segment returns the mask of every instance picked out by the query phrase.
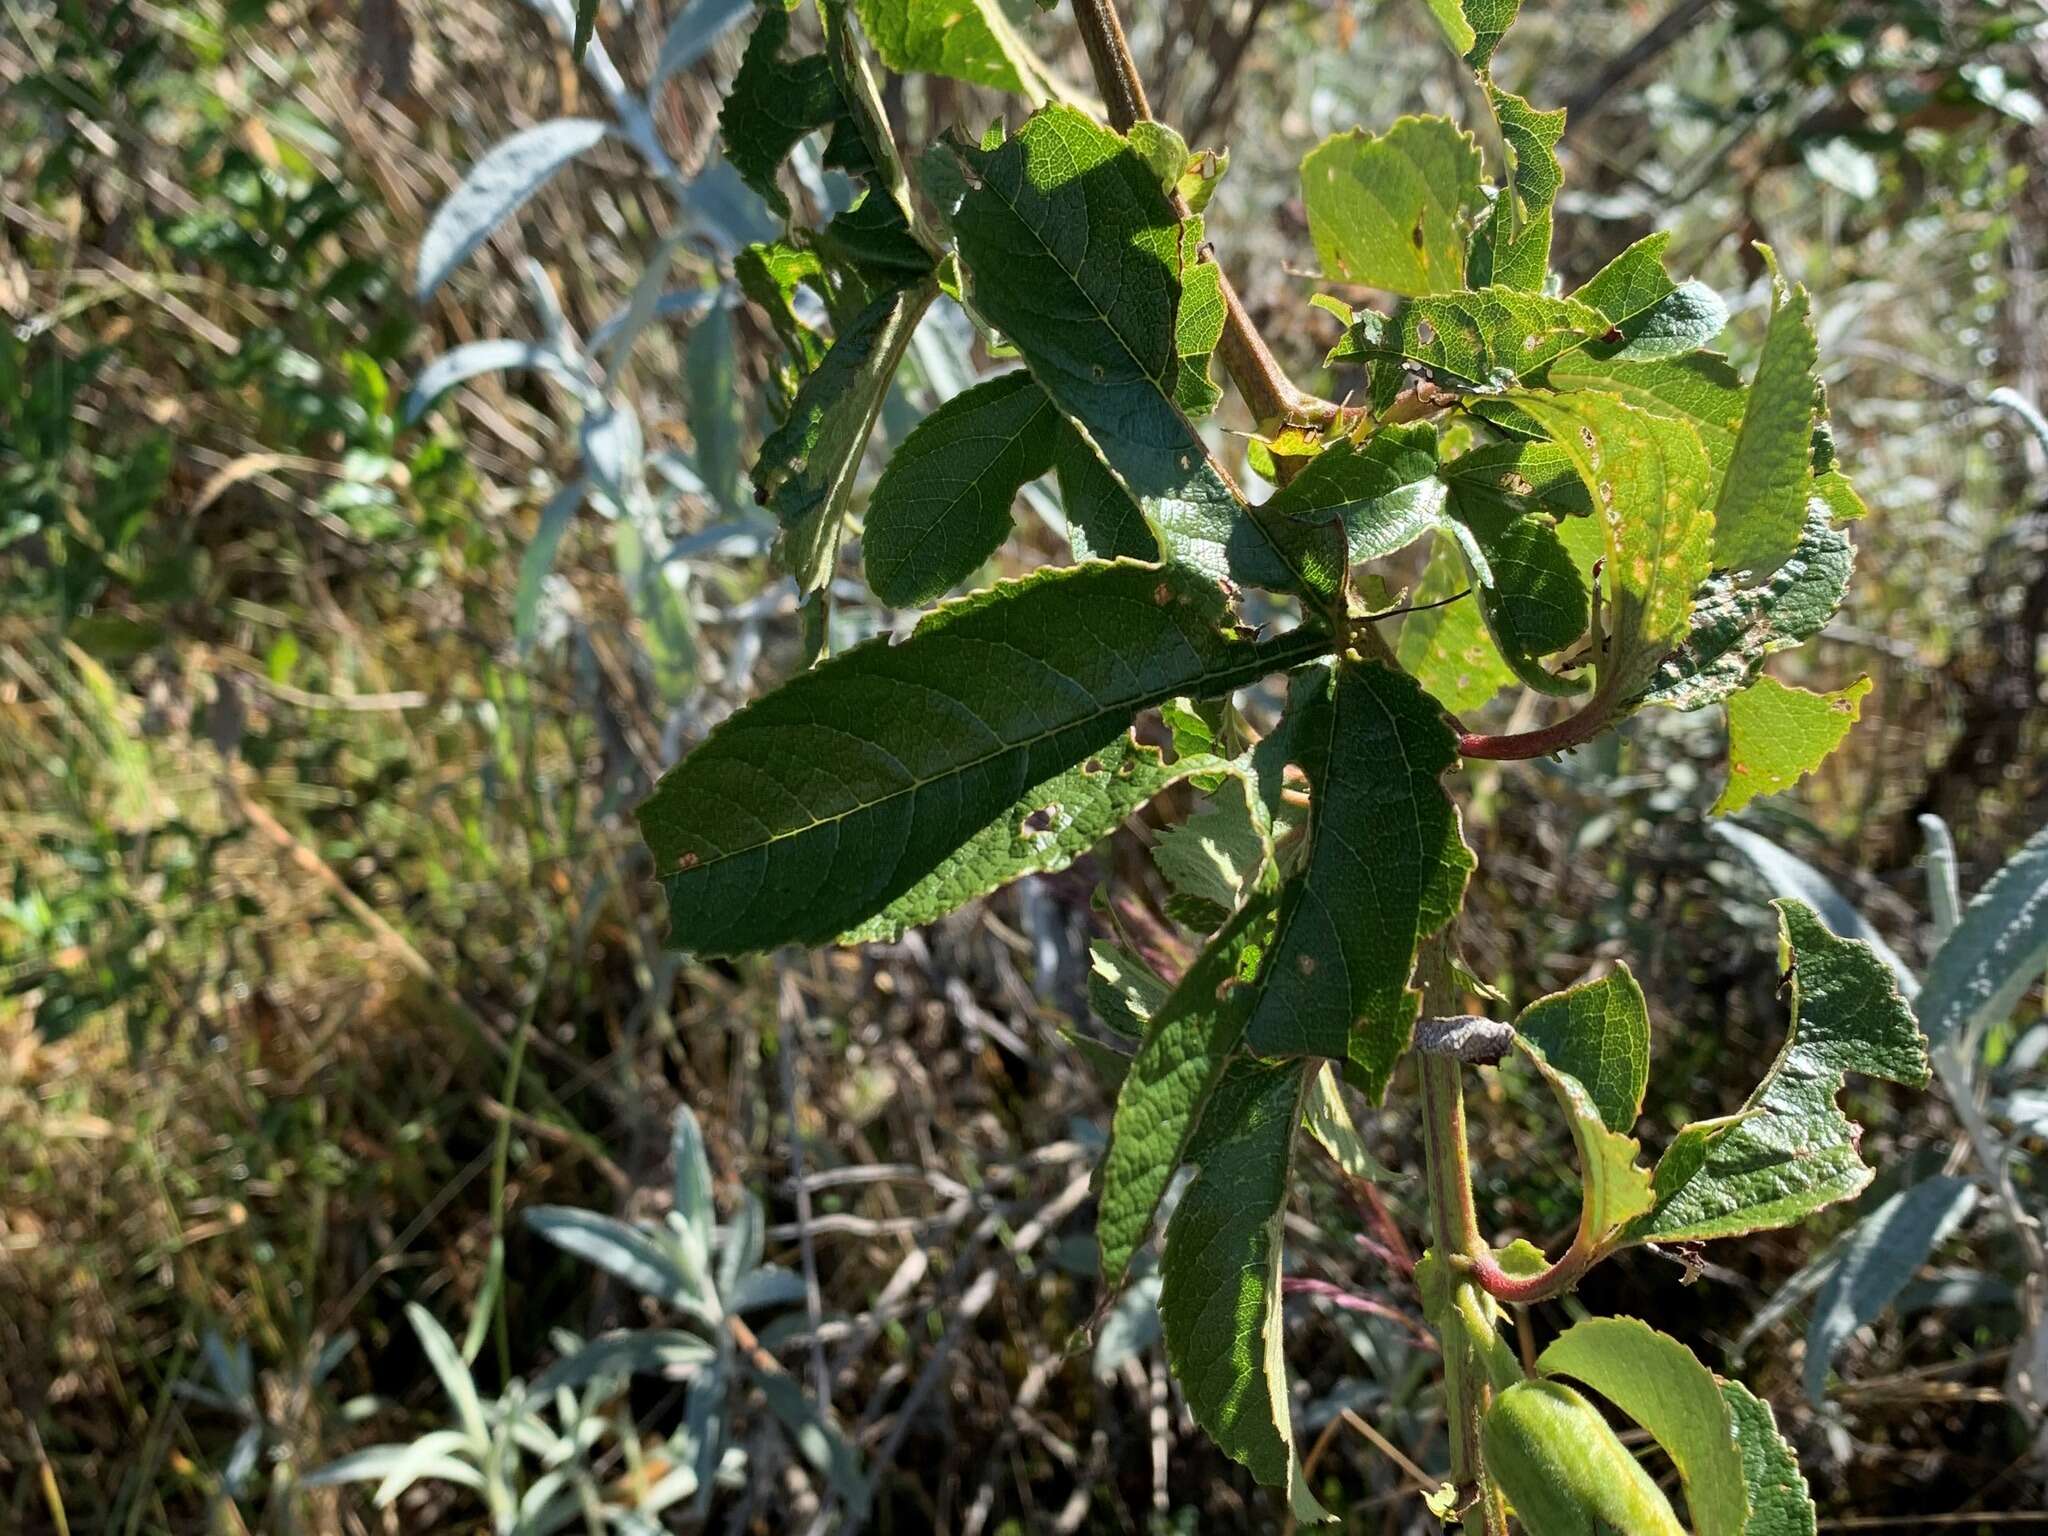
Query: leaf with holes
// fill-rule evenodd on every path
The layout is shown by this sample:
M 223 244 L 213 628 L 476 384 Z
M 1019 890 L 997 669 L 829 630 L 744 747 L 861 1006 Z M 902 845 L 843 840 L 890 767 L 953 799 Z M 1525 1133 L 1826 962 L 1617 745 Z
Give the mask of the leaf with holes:
M 1488 82 L 1485 88 L 1506 146 L 1513 156 L 1513 171 L 1508 185 L 1499 191 L 1472 240 L 1468 271 L 1472 287 L 1497 285 L 1531 291 L 1541 291 L 1549 274 L 1549 258 L 1553 229 L 1553 205 L 1563 177 L 1554 151 L 1564 131 L 1565 111 L 1536 111 L 1527 101 Z
M 1630 1241 L 1666 1244 L 1728 1236 L 1789 1225 L 1862 1190 L 1873 1176 L 1856 1151 L 1857 1132 L 1834 1102 L 1848 1071 L 1912 1086 L 1924 1084 L 1930 1072 L 1924 1041 L 1888 967 L 1867 945 L 1836 936 L 1800 901 L 1778 900 L 1781 963 L 1789 972 L 1791 1031 L 1769 1073 L 1737 1115 L 1691 1124 L 1680 1132 L 1654 1168 L 1657 1207 L 1630 1227 Z
M 1728 699 L 1730 781 L 1712 809 L 1716 815 L 1736 811 L 1757 796 L 1782 792 L 1819 766 L 1840 744 L 1860 716 L 1861 702 L 1873 686 L 1867 677 L 1840 691 L 1821 694 L 1783 684 L 1768 676 L 1759 676 L 1754 683 Z
M 1461 395 L 1497 395 L 1513 388 L 1554 360 L 1604 334 L 1610 326 L 1600 311 L 1576 302 L 1501 286 L 1414 299 L 1388 317 L 1370 311 L 1355 313 L 1345 336 L 1328 355 L 1328 363 L 1361 362 L 1371 365 L 1371 407 L 1384 413 L 1408 381 L 1421 378 L 1444 390 Z

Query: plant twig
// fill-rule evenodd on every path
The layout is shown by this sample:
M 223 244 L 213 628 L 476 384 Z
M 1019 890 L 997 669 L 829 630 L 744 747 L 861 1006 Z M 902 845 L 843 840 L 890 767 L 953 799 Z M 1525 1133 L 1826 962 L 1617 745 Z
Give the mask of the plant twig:
M 1217 349 L 1232 380 L 1254 416 L 1263 426 L 1290 422 L 1299 425 L 1332 425 L 1343 417 L 1339 405 L 1301 391 L 1292 383 L 1251 321 L 1227 274 L 1219 270 L 1219 285 L 1226 312 L 1224 330 Z M 1139 121 L 1152 121 L 1151 108 L 1113 0 L 1074 0 L 1074 12 L 1111 127 L 1123 133 Z M 1185 200 L 1176 192 L 1171 198 L 1178 217 L 1191 215 Z M 1205 248 L 1204 259 L 1215 262 L 1214 252 Z

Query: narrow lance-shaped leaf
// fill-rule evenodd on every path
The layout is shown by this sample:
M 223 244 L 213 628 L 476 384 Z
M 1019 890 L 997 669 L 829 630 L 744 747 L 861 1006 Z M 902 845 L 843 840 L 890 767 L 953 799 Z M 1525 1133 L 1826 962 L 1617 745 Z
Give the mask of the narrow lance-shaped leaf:
M 917 286 L 892 290 L 873 300 L 835 341 L 816 369 L 804 381 L 785 421 L 763 444 L 753 475 L 757 494 L 781 524 L 780 561 L 806 594 L 821 589 L 830 579 L 858 468 L 890 385 L 918 321 L 938 289 L 928 281 Z
M 1411 678 L 1375 662 L 1338 666 L 1328 698 L 1315 699 L 1297 731 L 1297 756 L 1311 784 L 1307 860 L 1300 874 L 1284 888 L 1272 951 L 1246 1035 L 1250 1049 L 1265 1056 L 1313 1055 L 1347 1062 L 1358 1084 L 1377 1100 L 1410 1038 L 1420 999 L 1410 985 L 1417 945 L 1453 916 L 1473 864 L 1441 776 L 1456 760 L 1455 740 L 1438 707 Z
M 563 118 L 540 124 L 500 142 L 472 167 L 460 185 L 438 209 L 421 240 L 414 287 L 415 300 L 425 302 L 456 267 L 571 160 L 591 149 L 610 131 L 610 125 L 597 119 Z
M 1563 177 L 1554 150 L 1564 131 L 1565 110 L 1538 111 L 1522 98 L 1487 82 L 1486 89 L 1505 143 L 1515 159 L 1510 183 L 1501 189 L 1472 240 L 1468 278 L 1473 288 L 1493 284 L 1530 291 L 1541 291 L 1548 274 L 1553 221 L 1553 205 Z
M 1807 1334 L 1802 1380 L 1809 1399 L 1817 1405 L 1825 1402 L 1827 1377 L 1836 1353 L 1854 1332 L 1886 1309 L 1923 1263 L 1969 1213 L 1978 1194 L 1974 1182 L 1961 1176 L 1938 1176 L 1897 1192 L 1858 1222 L 1816 1298 Z
M 1857 1153 L 1855 1129 L 1834 1102 L 1848 1070 L 1916 1087 L 1930 1075 L 1924 1041 L 1889 969 L 1868 946 L 1829 933 L 1809 906 L 1786 899 L 1777 903 L 1781 928 L 1781 963 L 1789 970 L 1791 1032 L 1770 1072 L 1737 1115 L 1685 1126 L 1654 1169 L 1657 1207 L 1630 1227 L 1630 1241 L 1672 1243 L 1729 1236 L 1796 1223 L 1819 1209 L 1860 1192 L 1873 1176 Z
M 1115 742 L 1138 711 L 1184 693 L 1221 694 L 1322 653 L 1329 641 L 1307 627 L 1262 643 L 1237 636 L 1204 582 L 1156 568 L 1122 563 L 1043 571 L 938 608 L 901 644 L 872 641 L 832 659 L 730 717 L 660 783 L 638 817 L 670 901 L 673 942 L 697 953 L 725 953 L 831 940 L 909 891 L 1030 790 Z
M 1146 515 L 1168 560 L 1240 584 L 1288 589 L 1294 577 L 1177 404 L 1181 358 L 1175 320 L 1186 270 L 1199 260 L 1200 223 L 1177 219 L 1150 166 L 1120 137 L 1068 107 L 1049 107 L 1034 115 L 1017 134 L 988 150 L 952 142 L 936 152 L 962 184 L 951 218 L 975 307 L 1013 342 L 1045 392 L 1092 443 Z
M 1546 1375 L 1565 1375 L 1595 1389 L 1643 1427 L 1673 1459 L 1685 1491 L 1687 1508 L 1698 1536 L 1743 1536 L 1750 1514 L 1748 1487 L 1730 1408 L 1714 1375 L 1676 1340 L 1631 1317 L 1597 1317 L 1578 1322 L 1550 1344 L 1537 1359 L 1537 1369 Z
M 1168 1358 L 1194 1418 L 1227 1453 L 1250 1469 L 1262 1484 L 1284 1488 L 1292 1516 L 1315 1522 L 1329 1518 L 1305 1487 L 1295 1450 L 1286 1380 L 1280 1287 L 1283 1218 L 1295 1147 L 1315 1062 L 1272 1064 L 1241 1059 L 1230 1068 L 1210 1099 L 1187 1155 L 1198 1171 L 1169 1220 L 1163 1263 L 1160 1307 Z
M 1479 150 L 1472 136 L 1442 117 L 1404 117 L 1380 136 L 1357 130 L 1327 138 L 1304 157 L 1300 169 L 1304 205 L 1321 268 L 1328 278 L 1409 296 L 1454 292 L 1466 287 L 1465 239 L 1468 222 L 1482 205 Z
M 1709 465 L 1691 428 L 1594 394 L 1554 396 L 1523 391 L 1512 398 L 1569 456 L 1590 492 L 1604 547 L 1605 613 L 1596 659 L 1599 677 L 1593 698 L 1584 708 L 1596 718 L 1610 718 L 1645 687 L 1665 655 L 1686 634 L 1695 592 L 1707 573 L 1713 522 L 1704 504 Z
M 1931 963 L 1919 1001 L 1920 1018 L 1931 1042 L 1964 1044 L 1972 1030 L 2003 1018 L 2048 964 L 2048 829 L 2033 835 L 1970 902 Z
M 1861 700 L 1873 686 L 1867 677 L 1838 692 L 1821 694 L 1783 684 L 1766 675 L 1728 699 L 1730 780 L 1713 808 L 1715 815 L 1735 812 L 1756 796 L 1781 792 L 1815 769 L 1841 742 L 1860 715 Z
M 1119 1093 L 1100 1182 L 1097 1233 L 1106 1296 L 1122 1287 L 1133 1255 L 1149 1232 L 1162 1197 L 1183 1161 L 1206 1106 L 1238 1046 L 1256 993 L 1253 985 L 1271 933 L 1273 901 L 1261 895 L 1245 905 L 1205 947 L 1165 999 L 1153 1011 Z

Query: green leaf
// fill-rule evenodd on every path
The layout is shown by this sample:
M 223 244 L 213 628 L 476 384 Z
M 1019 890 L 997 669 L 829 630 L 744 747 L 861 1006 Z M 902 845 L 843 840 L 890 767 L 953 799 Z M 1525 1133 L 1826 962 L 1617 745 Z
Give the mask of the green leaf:
M 1811 502 L 1805 534 L 1791 557 L 1761 586 L 1743 587 L 1729 573 L 1714 574 L 1696 596 L 1690 630 L 1684 641 L 1664 658 L 1638 703 L 1687 710 L 1722 700 L 1756 680 L 1767 655 L 1795 646 L 1821 631 L 1839 608 L 1853 570 L 1854 550 L 1848 539 L 1834 528 L 1826 506 Z
M 1183 301 L 1183 276 L 1200 262 L 1200 221 L 1177 219 L 1151 169 L 1124 139 L 1070 108 L 1050 107 L 1035 114 L 1018 133 L 990 150 L 952 142 L 940 148 L 964 186 L 950 218 L 978 310 L 1013 342 L 1045 392 L 1091 442 L 1143 511 L 1168 560 L 1238 584 L 1288 589 L 1295 579 L 1178 405 L 1183 349 L 1176 319 Z
M 1857 1222 L 1816 1296 L 1807 1333 L 1801 1379 L 1809 1398 L 1817 1407 L 1825 1402 L 1827 1379 L 1835 1354 L 1856 1330 L 1883 1313 L 1926 1260 L 1968 1214 L 1976 1202 L 1977 1186 L 1968 1177 L 1937 1176 L 1895 1193 Z
M 1783 792 L 1813 770 L 1838 747 L 1860 715 L 1860 703 L 1873 684 L 1866 677 L 1840 691 L 1822 694 L 1787 685 L 1763 675 L 1727 701 L 1730 779 L 1713 808 L 1713 814 L 1728 814 L 1740 809 L 1756 796 Z
M 1412 678 L 1377 663 L 1345 663 L 1335 669 L 1330 693 L 1307 700 L 1308 713 L 1298 726 L 1296 753 L 1311 790 L 1305 865 L 1283 890 L 1271 954 L 1245 1035 L 1250 1050 L 1265 1056 L 1313 1055 L 1349 1062 L 1360 1086 L 1377 1101 L 1409 1041 L 1421 998 L 1410 986 L 1417 945 L 1453 916 L 1474 863 L 1440 776 L 1457 761 L 1455 740 L 1438 707 Z
M 1299 1521 L 1329 1519 L 1303 1484 L 1292 1433 L 1279 1288 L 1283 1217 L 1295 1145 L 1314 1063 L 1271 1064 L 1240 1060 L 1228 1070 L 1206 1107 L 1187 1157 L 1198 1169 L 1169 1221 L 1162 1264 L 1160 1309 L 1168 1358 L 1193 1416 L 1227 1454 L 1248 1467 L 1262 1484 L 1286 1487 L 1290 1511 Z
M 1721 1379 L 1719 1387 L 1729 1408 L 1741 1454 L 1750 1510 L 1744 1536 L 1815 1536 L 1818 1517 L 1792 1447 L 1779 1434 L 1771 1408 L 1739 1383 Z
M 819 236 L 820 247 L 842 267 L 857 272 L 871 291 L 916 284 L 931 274 L 935 263 L 932 254 L 912 231 L 901 208 L 888 194 L 871 188 L 854 205 L 834 216 Z
M 1571 645 L 1585 634 L 1589 617 L 1587 584 L 1558 530 L 1562 517 L 1591 513 L 1589 496 L 1570 460 L 1554 443 L 1508 442 L 1473 450 L 1445 465 L 1439 473 L 1449 489 L 1448 514 L 1467 530 L 1485 555 L 1486 567 L 1473 570 L 1480 612 L 1504 662 L 1522 682 L 1547 694 L 1567 696 L 1585 691 L 1584 680 L 1551 674 L 1536 659 Z
M 1507 186 L 1501 189 L 1472 239 L 1468 279 L 1473 288 L 1495 285 L 1540 292 L 1547 282 L 1553 226 L 1553 205 L 1563 177 L 1554 150 L 1564 131 L 1565 110 L 1537 111 L 1524 99 L 1486 82 L 1486 91 L 1514 166 Z
M 1572 301 L 1500 287 L 1411 299 L 1390 318 L 1368 311 L 1354 314 L 1351 327 L 1325 360 L 1330 363 L 1361 361 L 1371 364 L 1371 401 L 1374 411 L 1383 413 L 1410 379 L 1420 374 L 1441 389 L 1460 394 L 1493 395 L 1509 390 L 1553 360 L 1608 331 L 1608 320 L 1595 309 Z
M 1334 280 L 1411 296 L 1454 292 L 1466 287 L 1465 239 L 1470 220 L 1484 204 L 1480 188 L 1481 159 L 1473 137 L 1442 117 L 1402 117 L 1382 136 L 1356 130 L 1326 139 L 1304 158 L 1299 170 L 1310 231 L 1324 275 Z
M 1695 591 L 1707 574 L 1713 521 L 1705 506 L 1709 467 L 1696 434 L 1685 424 L 1646 413 L 1595 393 L 1552 396 L 1520 392 L 1513 399 L 1567 453 L 1590 492 L 1604 544 L 1604 633 L 1597 638 L 1597 689 L 1587 709 L 1611 715 L 1644 689 L 1666 654 L 1687 632 Z
M 1188 757 L 1166 766 L 1156 750 L 1121 737 L 1069 768 L 1037 784 L 873 916 L 838 935 L 838 942 L 849 944 L 891 940 L 1029 874 L 1053 872 L 1068 866 L 1169 785 L 1216 765 L 1215 761 Z
M 1442 30 L 1453 51 L 1462 57 L 1476 45 L 1477 37 L 1471 23 L 1466 19 L 1461 0 L 1424 0 Z
M 1223 693 L 1326 652 L 1329 641 L 1310 627 L 1262 643 L 1239 637 L 1219 612 L 1213 590 L 1193 578 L 1131 563 L 1045 570 L 937 608 L 901 643 L 873 640 L 833 658 L 732 715 L 661 781 L 638 816 L 669 898 L 675 945 L 708 955 L 830 941 L 908 892 L 1027 793 L 1117 741 L 1138 711 L 1185 693 Z
M 1183 822 L 1161 831 L 1153 849 L 1153 861 L 1178 898 L 1212 907 L 1224 915 L 1236 909 L 1251 891 L 1261 887 L 1272 860 L 1271 817 L 1262 816 L 1255 789 L 1248 780 L 1232 775 Z
M 1212 380 L 1210 360 L 1221 338 L 1226 319 L 1221 268 L 1212 262 L 1199 262 L 1183 269 L 1181 295 L 1175 323 L 1177 366 L 1174 381 L 1174 398 L 1184 414 L 1195 419 L 1211 413 L 1221 399 L 1222 389 Z
M 1578 1322 L 1550 1344 L 1536 1360 L 1543 1374 L 1569 1376 L 1601 1393 L 1647 1431 L 1670 1456 L 1680 1474 L 1691 1522 L 1698 1536 L 1743 1536 L 1749 1515 L 1749 1497 L 1732 1413 L 1717 1380 L 1681 1343 L 1634 1318 L 1597 1317 Z
M 972 387 L 939 406 L 901 442 L 875 486 L 866 510 L 862 546 L 868 582 L 878 599 L 896 608 L 925 604 L 967 579 L 986 562 L 1012 530 L 1012 506 L 1022 485 L 1047 473 L 1066 423 L 1026 371 L 1018 370 Z
M 599 6 L 599 0 L 575 0 L 574 21 L 571 51 L 572 58 L 576 63 L 581 64 L 593 34 L 595 21 Z
M 1510 1503 L 1514 1516 L 1527 1536 L 1685 1536 L 1667 1498 L 1591 1402 L 1560 1381 L 1523 1380 L 1507 1387 L 1487 1411 L 1480 1430 L 1483 1465 Z
M 1306 1124 L 1317 1141 L 1345 1175 L 1354 1180 L 1377 1183 L 1393 1182 L 1396 1175 L 1376 1159 L 1365 1145 L 1346 1106 L 1333 1067 L 1324 1064 L 1313 1076 L 1306 1111 Z
M 1462 714 L 1479 708 L 1516 678 L 1489 634 L 1477 602 L 1458 597 L 1472 586 L 1456 542 L 1446 537 L 1438 541 L 1420 582 L 1409 598 L 1415 610 L 1402 618 L 1396 651 L 1398 661 L 1445 710 Z
M 1749 573 L 1753 580 L 1767 576 L 1790 554 L 1799 540 L 1813 483 L 1811 452 L 1817 390 L 1814 373 L 1818 355 L 1805 288 L 1774 281 L 1773 313 L 1757 372 L 1748 392 L 1747 405 L 1716 503 L 1715 565 Z
M 1611 395 L 1638 409 L 1684 422 L 1695 431 L 1711 465 L 1710 490 L 1717 492 L 1730 461 L 1743 418 L 1745 391 L 1739 376 L 1718 353 L 1696 353 L 1677 358 L 1642 360 L 1599 357 L 1597 348 L 1589 347 L 1561 355 L 1544 374 L 1547 386 L 1565 392 L 1588 390 Z
M 1056 96 L 1047 71 L 1020 36 L 997 0 L 854 0 L 860 20 L 882 61 L 897 74 L 936 74 L 1023 96 L 1036 104 Z
M 1514 1024 L 1519 1036 L 1539 1051 L 1550 1066 L 1575 1078 L 1584 1088 L 1604 1124 L 1613 1132 L 1628 1133 L 1638 1118 L 1647 1083 L 1649 1059 L 1649 1031 L 1646 1005 L 1640 988 L 1626 965 L 1618 962 L 1610 975 L 1537 1000 L 1524 1009 Z
M 1665 271 L 1662 259 L 1672 237 L 1665 231 L 1644 237 L 1621 253 L 1572 296 L 1606 314 L 1620 336 L 1605 338 L 1587 349 L 1600 358 L 1627 361 L 1652 360 L 1685 355 L 1706 346 L 1727 324 L 1727 309 L 1717 294 L 1698 282 L 1674 284 Z
M 1834 1103 L 1849 1070 L 1910 1086 L 1921 1086 L 1930 1074 L 1924 1042 L 1889 967 L 1866 945 L 1831 934 L 1810 907 L 1796 901 L 1780 900 L 1781 964 L 1790 968 L 1791 1024 L 1789 1037 L 1769 1073 L 1737 1115 L 1685 1126 L 1658 1162 L 1654 1175 L 1658 1205 L 1630 1229 L 1631 1241 L 1665 1243 L 1703 1240 L 1789 1225 L 1862 1190 L 1873 1176 L 1857 1154 L 1855 1129 Z
M 1095 1017 L 1114 1033 L 1135 1042 L 1143 1037 L 1147 1025 L 1172 990 L 1143 959 L 1123 947 L 1099 939 L 1090 944 L 1091 966 L 1088 998 Z
M 1445 487 L 1437 478 L 1436 438 L 1433 428 L 1387 426 L 1362 443 L 1341 440 L 1309 460 L 1292 481 L 1275 492 L 1259 509 L 1260 519 L 1283 545 L 1293 541 L 1277 529 L 1290 522 L 1319 526 L 1341 521 L 1350 562 L 1384 558 L 1434 529 L 1463 534 L 1444 517 Z
M 1966 906 L 1955 929 L 1941 945 L 1929 967 L 1918 1003 L 1920 1017 L 1930 1041 L 1965 1045 L 1977 1027 L 2004 1019 L 2048 964 L 2048 829 L 2033 835 Z
M 689 392 L 688 416 L 696 469 L 719 506 L 730 511 L 739 508 L 743 396 L 738 383 L 732 311 L 727 303 L 715 299 L 690 330 L 686 345 L 685 371 Z
M 779 241 L 748 246 L 734 258 L 734 273 L 742 290 L 767 318 L 794 364 L 794 376 L 788 380 L 789 394 L 794 396 L 797 379 L 817 368 L 830 344 L 798 315 L 794 299 L 799 286 L 809 286 L 822 300 L 830 296 L 823 265 L 816 252 Z
M 1466 61 L 1481 72 L 1489 70 L 1493 53 L 1518 14 L 1522 0 L 1463 0 L 1464 16 L 1476 35 L 1474 44 L 1465 55 Z
M 845 108 L 829 59 L 821 52 L 786 61 L 781 54 L 789 36 L 789 12 L 780 4 L 764 5 L 720 112 L 719 125 L 728 160 L 746 183 L 784 220 L 792 210 L 777 181 L 777 172 L 795 144 L 807 134 L 838 120 Z
M 1573 1251 L 1589 1255 L 1598 1253 L 1654 1203 L 1649 1172 L 1639 1164 L 1640 1143 L 1626 1132 L 1634 1125 L 1647 1076 L 1648 1026 L 1641 993 L 1624 967 L 1614 975 L 1537 1001 L 1517 1019 L 1515 1045 L 1537 1068 L 1566 1112 L 1580 1166 L 1583 1203 Z
M 1254 983 L 1272 927 L 1273 901 L 1264 895 L 1247 904 L 1214 936 L 1168 995 L 1153 1010 L 1118 1096 L 1100 1182 L 1097 1235 L 1106 1295 L 1122 1287 L 1133 1256 L 1148 1234 L 1162 1197 L 1182 1162 L 1209 1100 L 1239 1044 L 1254 997 Z
M 1077 560 L 1127 558 L 1155 561 L 1160 558 L 1159 545 L 1142 511 L 1088 442 L 1066 421 L 1055 443 L 1053 464 L 1073 553 Z
M 818 367 L 802 383 L 785 422 L 764 442 L 752 475 L 758 499 L 772 511 L 781 527 L 780 560 L 804 594 L 820 590 L 829 582 L 859 466 L 883 402 L 918 321 L 938 289 L 928 281 L 916 287 L 894 289 L 873 300 L 835 340 Z

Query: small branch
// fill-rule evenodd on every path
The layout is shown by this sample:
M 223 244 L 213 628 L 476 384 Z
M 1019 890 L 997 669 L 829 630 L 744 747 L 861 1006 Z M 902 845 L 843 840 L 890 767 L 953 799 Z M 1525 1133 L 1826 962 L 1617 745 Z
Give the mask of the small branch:
M 1559 1296 L 1572 1289 L 1590 1266 L 1595 1256 L 1575 1243 L 1567 1252 L 1544 1270 L 1533 1275 L 1515 1276 L 1504 1271 L 1490 1253 L 1453 1258 L 1453 1267 L 1465 1274 L 1496 1300 L 1519 1305 L 1527 1305 Z
M 1228 277 L 1217 262 L 1226 318 L 1218 349 L 1228 373 L 1257 422 L 1328 426 L 1341 418 L 1337 404 L 1302 392 L 1292 383 L 1256 329 Z M 1122 134 L 1139 121 L 1152 121 L 1152 111 L 1113 0 L 1074 0 L 1074 11 L 1110 125 Z M 1185 199 L 1174 193 L 1171 200 L 1179 218 L 1191 216 Z M 1214 251 L 1205 250 L 1204 259 L 1215 262 Z
M 1560 722 L 1532 731 L 1503 735 L 1468 733 L 1460 737 L 1458 748 L 1462 757 L 1492 760 L 1525 760 L 1552 755 L 1585 744 L 1612 723 L 1612 715 L 1603 707 L 1589 706 Z

